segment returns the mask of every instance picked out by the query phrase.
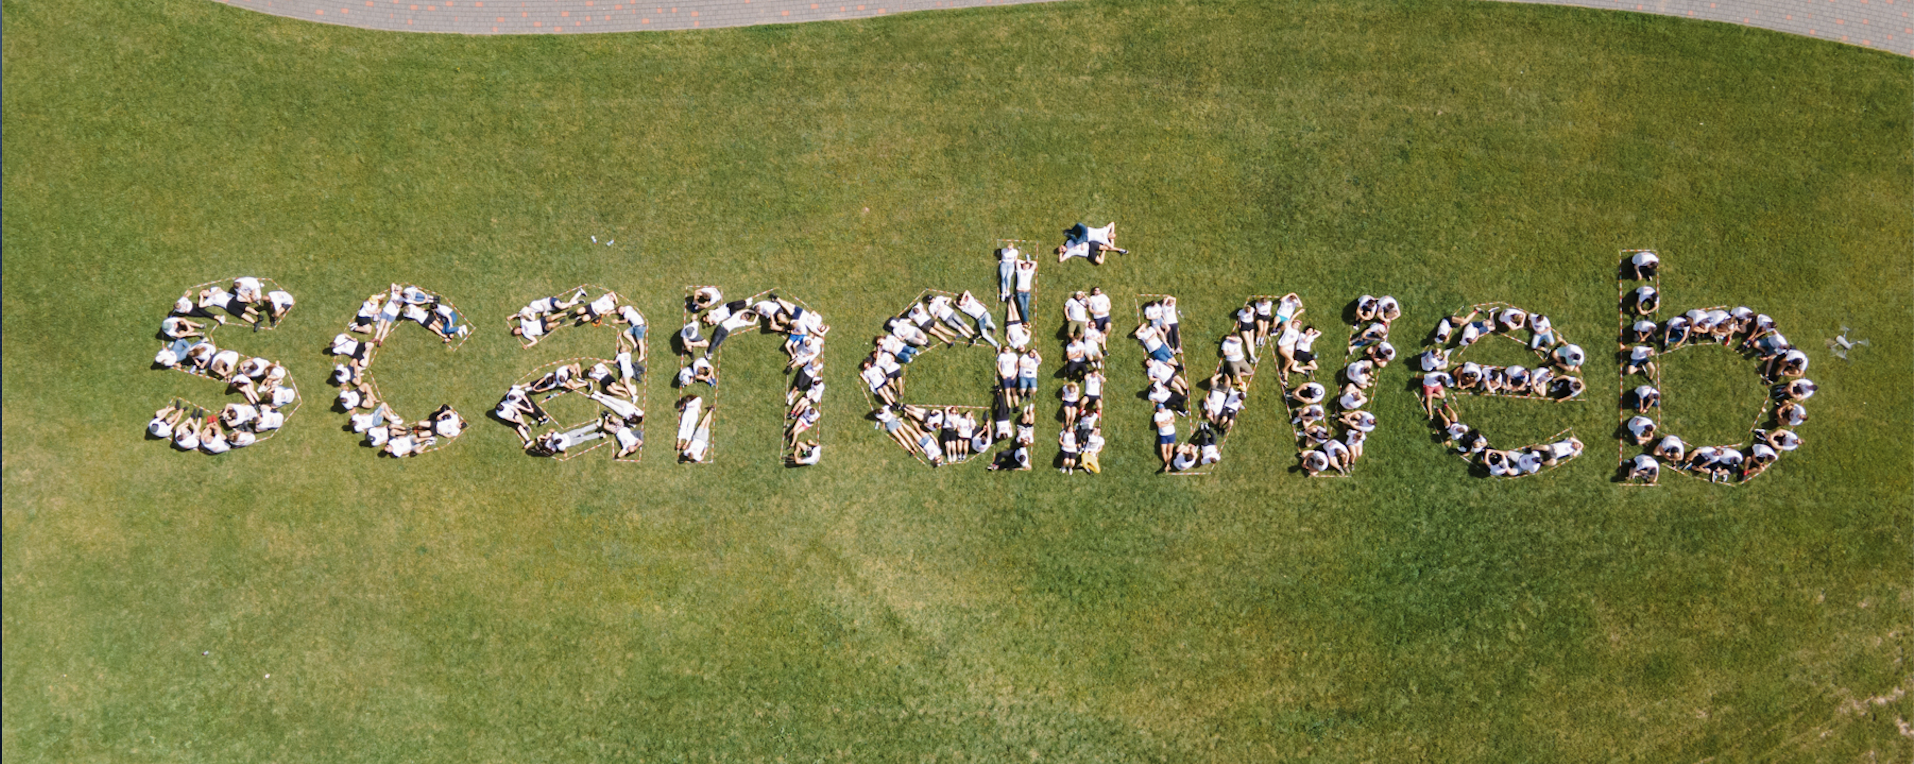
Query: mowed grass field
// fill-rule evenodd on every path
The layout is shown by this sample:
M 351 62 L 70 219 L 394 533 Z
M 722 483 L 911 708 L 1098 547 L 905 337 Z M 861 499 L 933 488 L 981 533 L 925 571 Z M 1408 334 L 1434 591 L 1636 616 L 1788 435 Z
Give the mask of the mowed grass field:
M 204 0 L 85 4 L 4 2 L 4 304 L 4 735 L 7 761 L 1834 761 L 1908 758 L 1914 320 L 1914 60 L 1819 41 L 1667 18 L 1471 3 L 1082 2 L 695 33 L 488 39 L 372 33 L 258 15 Z M 1544 312 L 1593 355 L 1586 403 L 1458 402 L 1498 443 L 1520 446 L 1573 426 L 1589 454 L 1543 476 L 1507 482 L 1474 478 L 1431 437 L 1400 366 L 1387 369 L 1373 407 L 1382 422 L 1352 480 L 1303 479 L 1271 384 L 1262 379 L 1215 475 L 1156 476 L 1135 343 L 1115 341 L 1103 476 L 923 468 L 866 423 L 853 369 L 882 320 L 925 288 L 993 290 L 995 238 L 1055 240 L 1074 221 L 1116 222 L 1128 256 L 1040 269 L 1038 336 L 1054 370 L 1063 291 L 1102 285 L 1126 320 L 1138 293 L 1178 294 L 1198 372 L 1245 294 L 1300 292 L 1335 356 L 1342 306 L 1364 292 L 1402 298 L 1395 343 L 1412 353 L 1445 310 L 1500 299 Z M 480 417 L 517 376 L 550 360 L 609 351 L 611 332 L 576 328 L 522 351 L 501 320 L 518 305 L 585 281 L 616 288 L 669 328 L 685 284 L 716 283 L 735 295 L 777 286 L 830 318 L 825 464 L 795 471 L 777 463 L 782 359 L 767 336 L 727 344 L 715 465 L 675 466 L 661 421 L 641 464 L 615 464 L 603 450 L 563 463 L 522 456 L 509 429 Z M 1654 490 L 1614 484 L 1614 261 L 1629 246 L 1662 251 L 1669 308 L 1747 304 L 1772 315 L 1814 361 L 1807 445 L 1749 486 L 1713 486 L 1669 474 Z M 273 277 L 301 302 L 279 330 L 218 339 L 286 362 L 309 399 L 275 440 L 214 459 L 143 440 L 143 422 L 173 396 L 224 403 L 214 383 L 148 367 L 160 318 L 185 286 L 245 274 Z M 327 407 L 325 346 L 367 294 L 399 280 L 442 292 L 482 324 L 456 353 L 402 327 L 373 371 L 402 414 L 452 403 L 475 422 L 449 449 L 412 460 L 376 459 Z M 1696 441 L 1738 440 L 1760 403 L 1752 365 L 1713 348 L 1669 359 L 1668 416 Z M 968 349 L 932 352 L 910 372 L 913 401 L 983 404 L 988 358 Z M 1845 324 L 1871 343 L 1843 362 L 1822 345 Z M 662 415 L 672 392 L 657 373 L 648 400 Z

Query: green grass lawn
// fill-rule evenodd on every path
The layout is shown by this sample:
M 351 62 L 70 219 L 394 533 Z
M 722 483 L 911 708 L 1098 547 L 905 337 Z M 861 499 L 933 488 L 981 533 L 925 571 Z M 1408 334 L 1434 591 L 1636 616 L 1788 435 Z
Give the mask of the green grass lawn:
M 10 761 L 1272 761 L 1905 760 L 1909 677 L 1914 326 L 1914 61 L 1854 47 L 1679 19 L 1481 3 L 1080 2 L 710 32 L 549 38 L 403 36 L 300 23 L 201 0 L 82 4 L 5 0 L 3 50 L 4 424 L 4 756 Z M 1403 299 L 1395 343 L 1410 353 L 1446 310 L 1499 299 L 1542 311 L 1602 360 L 1614 328 L 1614 259 L 1627 246 L 1661 250 L 1669 308 L 1745 303 L 1770 314 L 1814 359 L 1808 445 L 1751 485 L 1724 488 L 1670 475 L 1654 490 L 1612 484 L 1615 367 L 1591 361 L 1586 404 L 1463 400 L 1459 404 L 1511 446 L 1575 427 L 1589 455 L 1531 480 L 1478 480 L 1431 438 L 1401 367 L 1388 369 L 1372 408 L 1382 421 L 1354 480 L 1301 479 L 1272 385 L 1260 383 L 1214 476 L 1157 477 L 1134 342 L 1115 342 L 1103 476 L 924 469 L 868 425 L 852 369 L 884 316 L 926 288 L 994 290 L 994 238 L 1055 239 L 1069 223 L 1114 220 L 1131 255 L 1041 270 L 1039 336 L 1053 336 L 1063 291 L 1102 285 L 1126 318 L 1136 293 L 1178 294 L 1191 348 L 1211 347 L 1245 294 L 1299 292 L 1338 348 L 1341 306 L 1363 292 Z M 769 337 L 739 337 L 726 347 L 717 465 L 675 466 L 658 422 L 643 463 L 527 458 L 508 428 L 478 418 L 515 378 L 544 362 L 608 349 L 608 330 L 572 330 L 522 351 L 501 320 L 525 301 L 585 281 L 617 289 L 668 328 L 685 284 L 715 283 L 741 295 L 776 286 L 822 310 L 833 324 L 823 466 L 793 471 L 777 464 L 782 358 Z M 220 403 L 215 384 L 149 368 L 158 321 L 184 286 L 244 273 L 275 278 L 301 301 L 281 330 L 221 338 L 287 363 L 310 400 L 271 443 L 218 458 L 184 455 L 140 438 L 145 418 L 173 395 Z M 476 420 L 446 451 L 403 462 L 374 458 L 326 407 L 324 346 L 368 293 L 396 280 L 442 292 L 482 323 L 478 335 L 450 354 L 416 327 L 400 330 L 374 373 L 408 414 L 448 401 Z M 1750 363 L 1703 348 L 1669 359 L 1669 420 L 1699 437 L 1736 438 L 1757 405 Z M 983 403 L 988 357 L 965 349 L 935 353 L 911 372 L 914 400 Z M 1842 362 L 1821 345 L 1844 324 L 1872 343 Z M 672 393 L 654 374 L 648 400 L 661 413 Z

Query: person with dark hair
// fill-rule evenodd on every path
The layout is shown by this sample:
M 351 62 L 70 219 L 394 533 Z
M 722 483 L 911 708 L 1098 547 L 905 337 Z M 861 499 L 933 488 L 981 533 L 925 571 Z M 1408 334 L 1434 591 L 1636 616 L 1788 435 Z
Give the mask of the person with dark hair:
M 1660 463 L 1652 456 L 1643 454 L 1635 456 L 1629 463 L 1627 476 L 1628 480 L 1653 484 L 1658 480 Z
M 1058 263 L 1062 263 L 1073 257 L 1082 257 L 1089 260 L 1092 265 L 1102 265 L 1108 252 L 1116 252 L 1120 254 L 1127 254 L 1128 250 L 1118 248 L 1114 243 L 1114 229 L 1116 224 L 1113 222 L 1101 228 L 1092 228 L 1081 222 L 1065 230 L 1065 241 L 1056 248 L 1055 252 L 1058 258 Z
M 1652 314 L 1658 311 L 1660 303 L 1660 294 L 1653 286 L 1644 285 L 1631 293 L 1632 307 L 1635 312 L 1644 316 Z
M 1652 251 L 1639 251 L 1631 254 L 1623 261 L 1621 268 L 1624 278 L 1631 280 L 1650 280 L 1657 277 L 1659 265 L 1659 257 Z

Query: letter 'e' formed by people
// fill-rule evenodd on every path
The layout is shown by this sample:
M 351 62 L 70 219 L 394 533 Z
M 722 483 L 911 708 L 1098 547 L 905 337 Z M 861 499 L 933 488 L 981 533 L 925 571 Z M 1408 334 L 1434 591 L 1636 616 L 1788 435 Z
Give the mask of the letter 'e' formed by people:
M 1580 401 L 1587 388 L 1581 372 L 1587 357 L 1583 348 L 1566 340 L 1548 316 L 1503 302 L 1476 304 L 1439 319 L 1423 352 L 1412 363 L 1412 372 L 1419 374 L 1419 395 L 1430 422 L 1454 452 L 1486 476 L 1512 478 L 1533 475 L 1580 456 L 1584 446 L 1569 428 L 1541 443 L 1515 448 L 1498 448 L 1456 409 L 1454 394 L 1516 398 L 1555 403 Z M 1527 364 L 1491 365 L 1462 360 L 1466 350 L 1478 342 L 1512 342 L 1528 349 L 1535 359 Z

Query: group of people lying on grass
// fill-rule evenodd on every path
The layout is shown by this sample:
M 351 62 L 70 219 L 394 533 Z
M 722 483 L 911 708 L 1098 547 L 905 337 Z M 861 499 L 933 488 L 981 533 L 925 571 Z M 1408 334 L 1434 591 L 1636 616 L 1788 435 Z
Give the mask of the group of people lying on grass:
M 793 376 L 787 391 L 787 411 L 784 441 L 787 462 L 794 467 L 818 464 L 822 452 L 813 432 L 822 419 L 821 400 L 826 386 L 822 380 L 824 339 L 829 330 L 820 313 L 768 291 L 744 300 L 725 301 L 722 291 L 713 285 L 695 288 L 687 298 L 686 308 L 690 318 L 676 338 L 684 362 L 674 383 L 683 394 L 675 406 L 680 413 L 676 447 L 681 461 L 703 463 L 711 458 L 709 428 L 717 407 L 688 392 L 700 383 L 714 389 L 719 381 L 716 351 L 733 333 L 754 327 L 762 331 L 784 335 L 783 350 L 788 358 L 785 370 Z
M 1553 442 L 1509 450 L 1498 450 L 1489 447 L 1486 437 L 1479 431 L 1455 419 L 1451 410 L 1445 410 L 1437 414 L 1435 423 L 1446 435 L 1446 444 L 1456 449 L 1457 453 L 1472 462 L 1480 465 L 1491 477 L 1520 477 L 1534 474 L 1581 455 L 1585 447 L 1580 440 L 1571 436 Z
M 217 414 L 180 400 L 157 412 L 147 429 L 156 438 L 170 439 L 181 450 L 199 450 L 215 454 L 254 443 L 282 426 L 287 408 L 297 403 L 298 394 L 284 366 L 263 357 L 246 357 L 235 350 L 219 348 L 209 335 L 235 318 L 259 330 L 262 321 L 276 325 L 294 305 L 292 296 L 258 277 L 235 278 L 229 291 L 221 282 L 185 292 L 161 324 L 159 337 L 164 344 L 153 359 L 156 365 L 226 382 L 228 393 L 239 392 L 247 402 L 229 404 Z
M 1388 341 L 1393 323 L 1402 314 L 1398 299 L 1388 295 L 1378 297 L 1363 295 L 1349 308 L 1354 319 L 1336 397 L 1328 399 L 1329 389 L 1313 378 L 1313 359 L 1302 367 L 1308 378 L 1288 391 L 1286 403 L 1298 435 L 1300 467 L 1312 477 L 1333 471 L 1346 476 L 1363 454 L 1365 442 L 1377 424 L 1374 414 L 1365 409 L 1370 400 L 1369 392 L 1377 383 L 1381 371 L 1396 359 L 1397 351 Z M 1292 308 L 1299 315 L 1303 310 L 1299 299 Z M 1301 322 L 1293 315 L 1288 320 L 1292 326 Z M 1282 298 L 1285 305 L 1295 296 Z
M 1513 450 L 1493 450 L 1484 434 L 1461 420 L 1446 396 L 1449 389 L 1480 395 L 1497 395 L 1572 401 L 1588 389 L 1579 372 L 1586 361 L 1585 350 L 1560 338 L 1548 316 L 1512 306 L 1477 305 L 1467 313 L 1443 318 L 1433 332 L 1433 344 L 1415 360 L 1420 370 L 1419 398 L 1427 415 L 1457 453 L 1496 477 L 1517 477 L 1532 474 L 1582 454 L 1582 443 L 1574 437 Z M 1498 366 L 1464 362 L 1450 373 L 1452 358 L 1474 343 L 1495 334 L 1520 342 L 1538 357 L 1534 368 L 1518 365 Z M 1526 330 L 1526 339 L 1517 335 Z
M 202 451 L 209 454 L 222 454 L 232 449 L 249 446 L 277 431 L 285 422 L 285 413 L 273 406 L 256 403 L 230 403 L 217 413 L 181 400 L 176 400 L 156 412 L 146 428 L 150 437 L 170 442 L 181 451 Z
M 1143 366 L 1148 385 L 1144 397 L 1153 404 L 1152 423 L 1156 433 L 1157 451 L 1165 471 L 1171 471 L 1172 462 L 1178 451 L 1176 422 L 1178 416 L 1189 416 L 1192 389 L 1188 381 L 1180 331 L 1180 316 L 1175 296 L 1164 296 L 1141 306 L 1141 319 L 1131 335 L 1144 350 Z
M 174 339 L 205 335 L 208 320 L 220 325 L 228 324 L 228 317 L 234 317 L 258 330 L 262 322 L 274 328 L 296 303 L 291 294 L 273 286 L 269 280 L 256 277 L 241 277 L 233 280 L 230 290 L 221 281 L 188 290 L 176 301 L 172 311 L 163 324 L 163 333 Z
M 1029 350 L 1030 335 L 1027 324 L 1012 322 L 1009 347 L 995 337 L 996 327 L 985 305 L 970 292 L 966 291 L 957 296 L 931 291 L 885 322 L 885 332 L 872 338 L 872 351 L 859 364 L 859 375 L 867 390 L 885 407 L 897 407 L 899 403 L 905 367 L 937 341 L 948 347 L 960 341 L 973 345 L 983 341 L 1016 359 L 1020 357 L 1019 349 Z M 1035 381 L 1033 364 L 1031 382 Z
M 1000 441 L 1013 441 L 1014 445 L 1001 453 L 988 469 L 1030 470 L 1029 450 L 1034 440 L 1035 411 L 1033 404 L 1014 410 L 998 394 L 990 421 L 981 421 L 975 410 L 968 407 L 929 407 L 904 404 L 897 406 L 880 406 L 871 413 L 878 427 L 909 452 L 922 458 L 933 467 L 963 462 L 986 451 Z
M 616 334 L 613 359 L 589 359 L 555 364 L 546 372 L 511 386 L 491 414 L 514 427 L 527 454 L 562 458 L 578 452 L 581 445 L 607 439 L 619 446 L 614 458 L 625 459 L 638 454 L 644 442 L 645 411 L 642 406 L 647 359 L 647 320 L 633 305 L 621 304 L 621 297 L 608 289 L 592 300 L 585 285 L 566 295 L 536 299 L 512 316 L 512 333 L 525 339 L 528 348 L 560 327 L 590 324 L 622 326 Z M 568 393 L 578 393 L 598 403 L 603 410 L 599 418 L 565 429 L 555 428 L 535 435 L 530 426 L 554 422 L 541 403 Z M 589 370 L 584 367 L 585 360 L 593 363 Z
M 643 345 L 647 327 L 644 317 L 630 304 L 621 305 L 619 295 L 609 290 L 588 302 L 589 291 L 582 284 L 569 295 L 555 295 L 534 300 L 507 319 L 511 334 L 524 340 L 523 346 L 529 348 L 569 321 L 574 326 L 590 325 L 601 326 L 607 321 L 627 327 L 621 331 L 620 345 Z
M 413 285 L 391 284 L 386 292 L 370 294 L 356 313 L 349 330 L 354 333 L 372 335 L 370 345 L 381 346 L 402 319 L 416 322 L 448 343 L 469 336 L 471 327 L 457 310 L 438 295 Z M 339 338 L 352 339 L 346 333 Z M 335 347 L 342 341 L 335 339 Z
M 1442 318 L 1434 334 L 1435 343 L 1416 359 L 1421 372 L 1420 398 L 1426 413 L 1433 419 L 1446 410 L 1450 419 L 1454 418 L 1446 399 L 1449 388 L 1476 394 L 1570 400 L 1586 392 L 1586 384 L 1579 375 L 1587 356 L 1580 346 L 1562 341 L 1546 315 L 1529 313 L 1513 306 L 1495 307 L 1478 306 L 1465 315 Z M 1539 356 L 1536 367 L 1484 365 L 1466 361 L 1449 374 L 1451 359 L 1469 345 L 1493 333 L 1511 337 L 1526 328 L 1529 335 L 1524 345 Z
M 341 389 L 334 401 L 339 409 L 349 414 L 352 431 L 365 435 L 367 446 L 394 457 L 413 456 L 435 448 L 441 440 L 456 438 L 466 428 L 464 419 L 447 405 L 425 418 L 411 423 L 399 416 L 379 396 L 367 372 L 375 356 L 374 349 L 384 344 L 393 329 L 403 320 L 418 323 L 447 343 L 470 335 L 471 328 L 458 311 L 436 294 L 413 285 L 395 284 L 367 298 L 346 331 L 335 336 L 327 351 L 338 358 L 329 381 Z M 372 335 L 365 339 L 354 335 Z
M 1657 481 L 1663 462 L 1712 482 L 1725 482 L 1749 479 L 1759 474 L 1777 461 L 1780 453 L 1797 449 L 1803 440 L 1792 431 L 1784 428 L 1754 429 L 1751 445 L 1738 445 L 1693 447 L 1675 435 L 1666 435 L 1654 444 L 1651 453 L 1639 454 L 1626 462 L 1624 466 L 1628 480 L 1651 483 Z
M 1003 440 L 1016 440 L 1015 445 L 1001 453 L 990 469 L 1029 469 L 1035 415 L 1032 397 L 1042 359 L 1035 348 L 1027 311 L 1030 291 L 1034 282 L 1035 262 L 1023 260 L 1013 245 L 999 250 L 1002 280 L 1000 296 L 1008 305 L 1004 340 L 999 340 L 987 306 L 969 291 L 954 295 L 931 291 L 885 322 L 885 332 L 873 338 L 871 353 L 860 363 L 859 376 L 874 400 L 873 420 L 900 445 L 933 466 L 962 462 Z M 917 357 L 940 341 L 947 348 L 961 341 L 971 345 L 986 343 L 998 349 L 991 421 L 983 422 L 967 407 L 925 407 L 901 403 L 905 370 Z
M 1064 302 L 1065 336 L 1064 365 L 1059 374 L 1065 381 L 1059 392 L 1061 429 L 1058 442 L 1059 450 L 1058 469 L 1067 475 L 1080 469 L 1093 474 L 1100 474 L 1100 455 L 1105 445 L 1101 427 L 1105 379 L 1104 366 L 1112 314 L 1112 300 L 1099 286 L 1087 291 L 1076 291 Z M 1016 400 L 1026 400 L 1035 382 L 1036 367 L 1034 363 L 1026 367 L 1019 361 Z M 999 391 L 1008 391 L 1005 360 L 999 356 Z
M 1645 483 L 1656 482 L 1663 462 L 1712 482 L 1745 481 L 1762 473 L 1784 452 L 1799 448 L 1800 438 L 1792 430 L 1808 420 L 1804 403 L 1819 388 L 1805 376 L 1810 359 L 1776 330 L 1774 319 L 1745 306 L 1691 310 L 1659 322 L 1654 319 L 1661 305 L 1658 283 L 1659 258 L 1651 251 L 1628 252 L 1619 267 L 1623 281 L 1649 281 L 1624 294 L 1620 308 L 1624 316 L 1635 316 L 1618 339 L 1618 355 L 1624 377 L 1638 383 L 1623 396 L 1622 436 L 1650 451 L 1626 460 L 1622 467 L 1627 480 Z M 1757 361 L 1762 379 L 1771 384 L 1767 427 L 1754 430 L 1749 444 L 1693 447 L 1674 435 L 1659 432 L 1660 391 L 1658 357 L 1687 345 L 1717 344 L 1734 349 Z
M 492 413 L 496 418 L 513 426 L 528 454 L 536 456 L 563 457 L 576 452 L 581 445 L 608 438 L 619 446 L 615 458 L 629 458 L 643 448 L 645 412 L 639 403 L 643 396 L 644 344 L 639 343 L 637 357 L 622 348 L 616 360 L 597 360 L 588 371 L 581 362 L 562 362 L 532 380 L 511 386 Z M 552 429 L 534 436 L 531 425 L 554 423 L 541 403 L 568 393 L 578 393 L 600 405 L 603 411 L 598 418 L 567 429 Z

